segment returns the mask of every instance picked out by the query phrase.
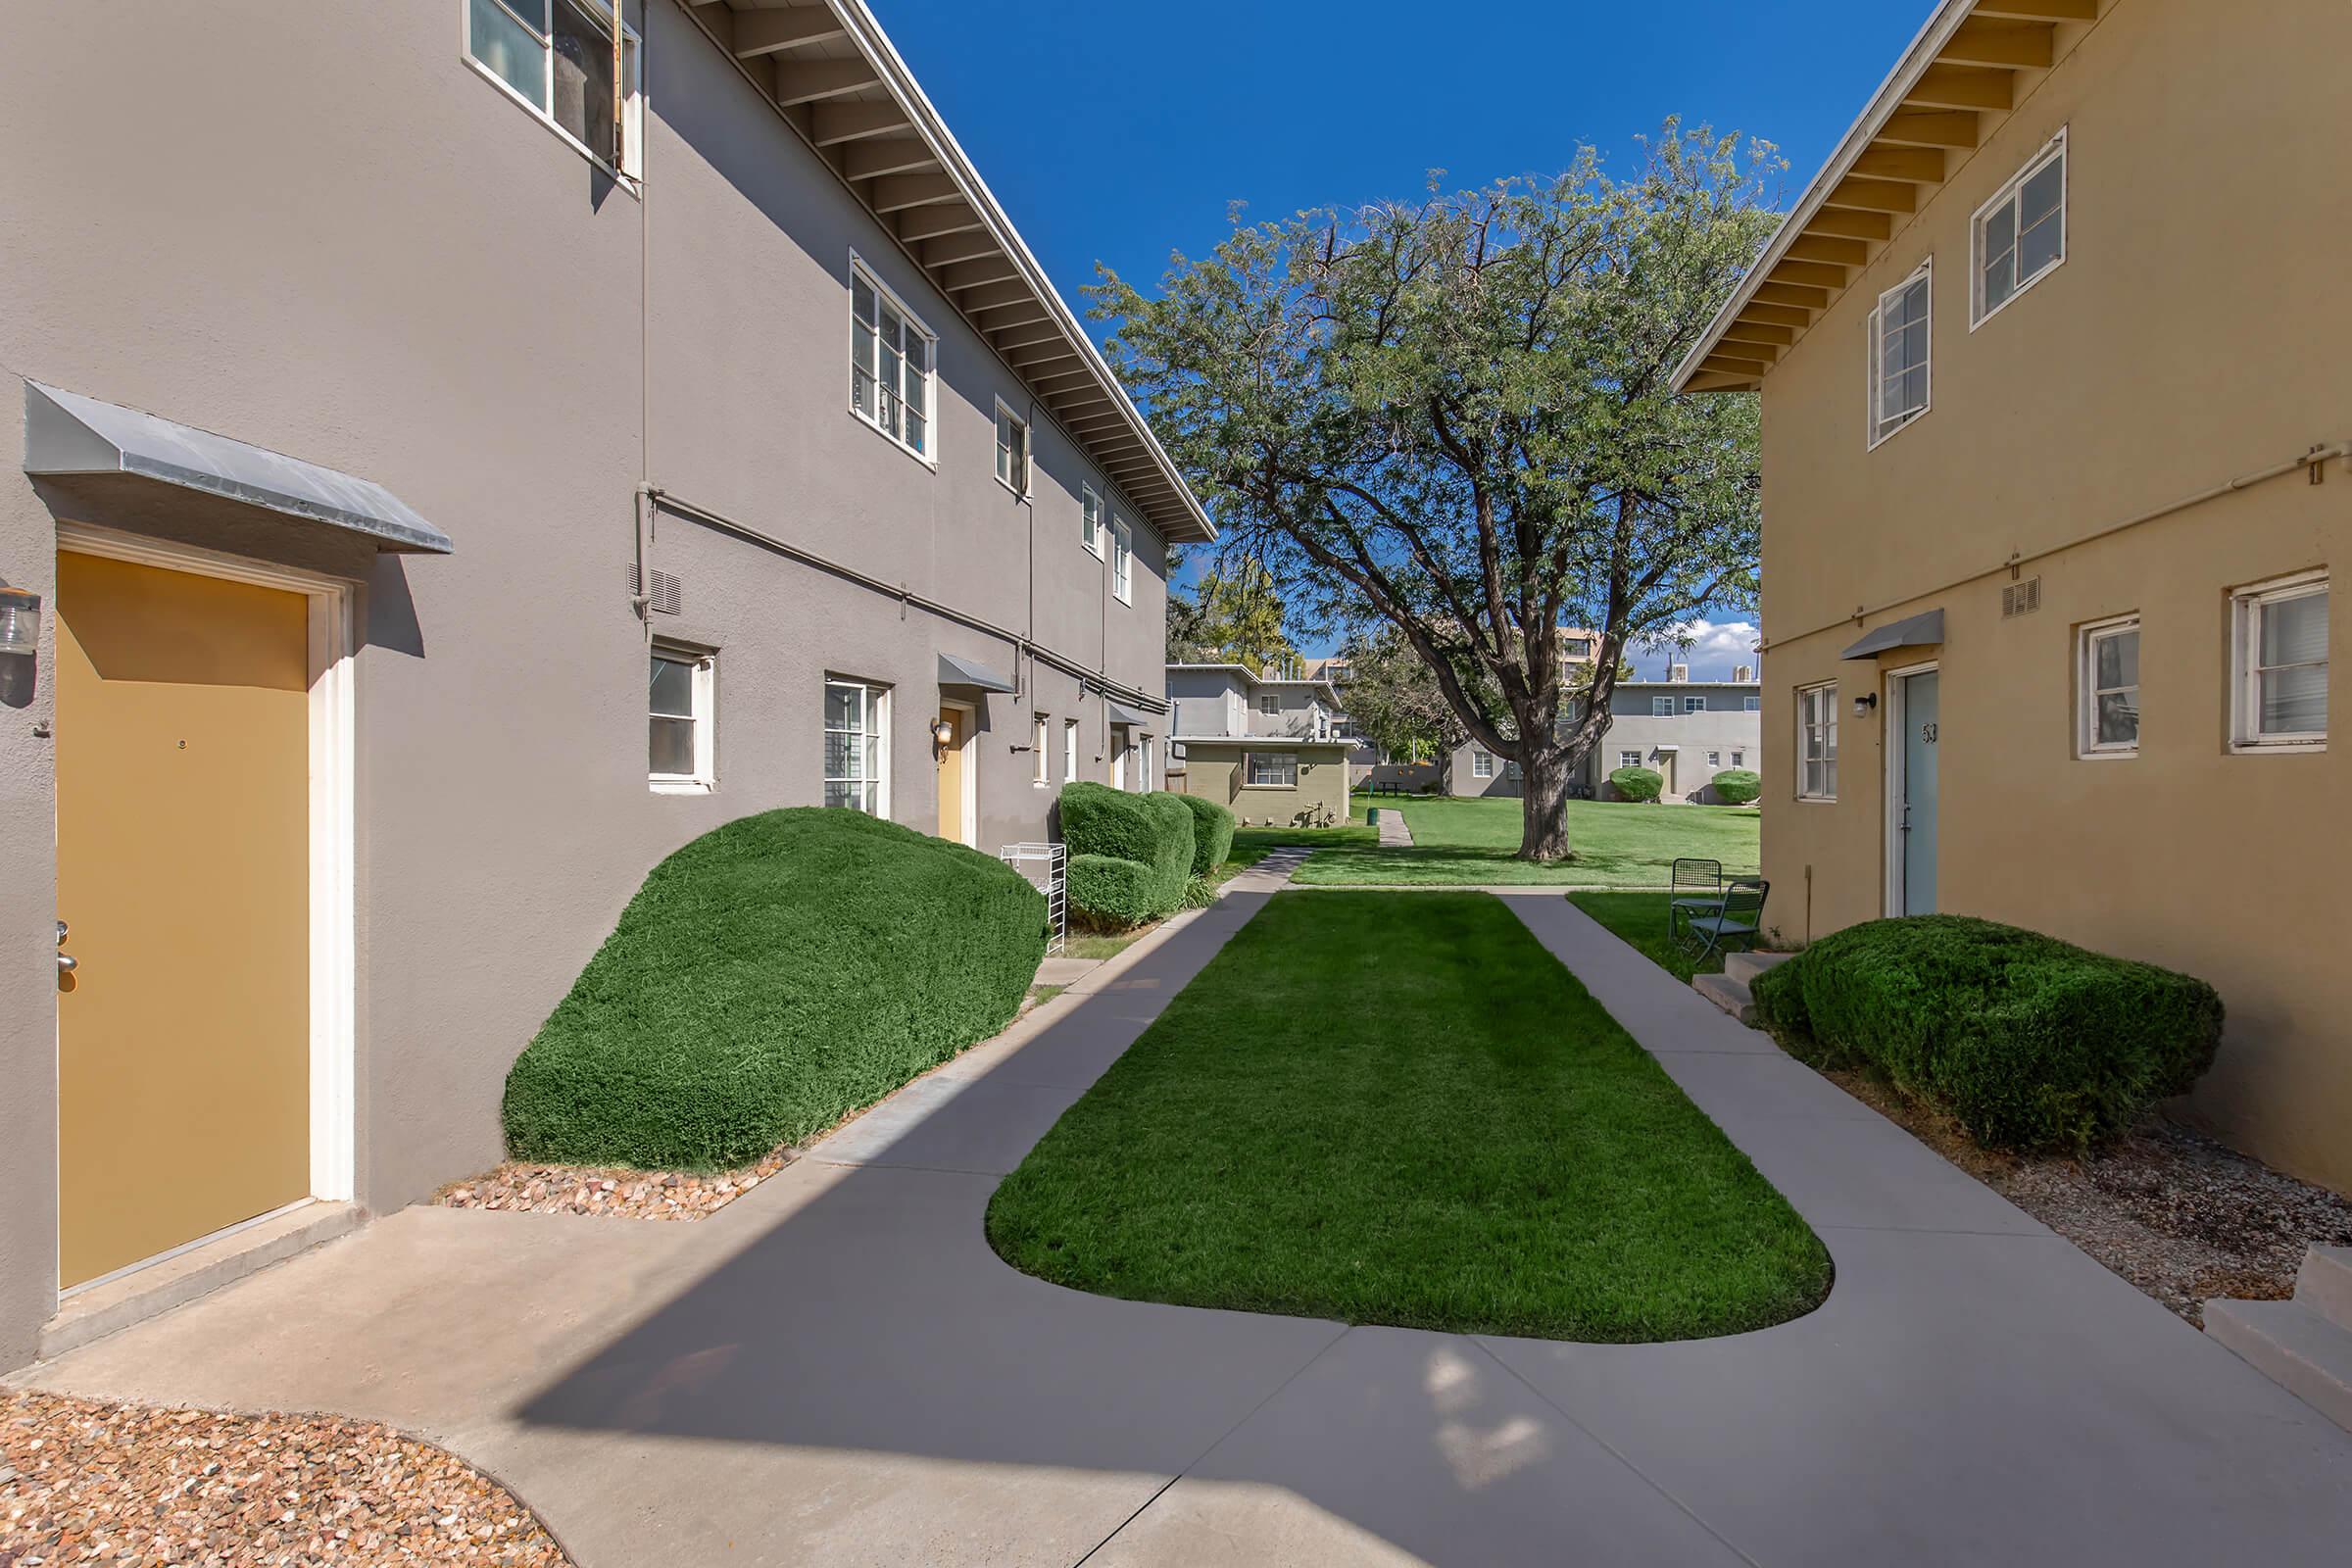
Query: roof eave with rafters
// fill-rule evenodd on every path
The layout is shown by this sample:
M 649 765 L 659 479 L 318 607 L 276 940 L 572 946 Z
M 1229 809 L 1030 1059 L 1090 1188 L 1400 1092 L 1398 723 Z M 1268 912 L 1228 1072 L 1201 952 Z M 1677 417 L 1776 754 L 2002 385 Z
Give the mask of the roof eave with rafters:
M 689 7 L 699 25 L 723 49 L 897 244 L 1165 541 L 1207 542 L 1216 538 L 1215 526 L 1085 329 L 990 191 L 862 0 L 808 0 L 777 5 L 749 0 L 712 0 Z
M 2062 60 L 2110 0 L 1942 0 L 1674 376 L 1677 392 L 1753 390 L 1951 174 L 1953 159 L 1973 152 L 2011 111 L 2034 78 Z

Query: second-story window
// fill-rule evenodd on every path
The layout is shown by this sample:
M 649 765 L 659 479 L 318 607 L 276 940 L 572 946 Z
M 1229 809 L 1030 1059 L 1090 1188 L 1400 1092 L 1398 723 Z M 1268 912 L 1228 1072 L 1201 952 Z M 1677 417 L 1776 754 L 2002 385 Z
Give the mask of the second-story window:
M 1657 696 L 1652 698 L 1652 717 L 1672 716 L 1674 710 L 1672 697 Z
M 916 456 L 930 461 L 935 339 L 926 328 L 859 266 L 854 266 L 852 278 L 853 321 L 853 412 Z
M 1273 693 L 1264 693 L 1259 696 L 1259 711 L 1268 716 L 1280 714 L 1280 700 L 1278 695 Z
M 466 0 L 466 53 L 473 62 L 591 157 L 628 176 L 639 173 L 639 127 L 638 40 L 634 29 L 622 28 L 620 121 L 616 126 L 612 9 L 596 0 Z
M 1030 425 L 1000 400 L 996 406 L 996 477 L 1017 495 L 1025 497 L 1030 494 L 1031 450 Z
M 2065 260 L 2066 141 L 2063 130 L 1976 215 L 1972 230 L 1975 280 L 1971 318 L 1972 329 Z
M 1706 700 L 1702 697 L 1691 696 L 1684 698 L 1684 712 L 1689 713 L 1696 713 L 1703 712 L 1706 708 Z
M 1103 555 L 1103 505 L 1101 496 L 1091 485 L 1082 487 L 1082 546 L 1100 561 Z
M 1904 282 L 1883 294 L 1870 318 L 1870 444 L 1873 448 L 1927 411 L 1930 405 L 1932 263 L 1925 263 Z
M 1132 604 L 1132 532 L 1128 522 L 1114 514 L 1112 520 L 1112 593 L 1121 604 Z

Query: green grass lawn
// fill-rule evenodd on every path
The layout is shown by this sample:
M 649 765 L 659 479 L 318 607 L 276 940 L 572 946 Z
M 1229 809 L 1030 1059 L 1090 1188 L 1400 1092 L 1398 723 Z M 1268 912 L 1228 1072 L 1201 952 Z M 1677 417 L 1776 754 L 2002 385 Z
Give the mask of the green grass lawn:
M 1691 961 L 1691 956 L 1669 943 L 1664 936 L 1670 893 L 1640 891 L 1579 891 L 1569 893 L 1568 899 L 1604 927 L 1680 979 L 1688 981 L 1699 970 Z M 1703 966 L 1709 972 L 1721 971 L 1721 958 L 1718 955 Z
M 1225 865 L 1238 870 L 1252 865 L 1276 848 L 1302 847 L 1320 850 L 1348 849 L 1369 849 L 1377 846 L 1377 831 L 1364 819 L 1343 826 L 1319 828 L 1274 827 L 1237 827 Z
M 1674 858 L 1687 856 L 1720 859 L 1727 875 L 1755 874 L 1759 867 L 1759 813 L 1753 808 L 1570 800 L 1565 808 L 1573 857 L 1566 862 L 1543 866 L 1515 859 L 1522 833 L 1522 805 L 1517 799 L 1383 798 L 1376 805 L 1400 808 L 1416 843 L 1411 849 L 1337 847 L 1312 858 L 1296 879 L 1301 885 L 1367 884 L 1392 885 L 1467 884 L 1664 887 Z
M 993 1197 L 986 1225 L 993 1247 L 1019 1269 L 1070 1287 L 1129 1298 L 1447 1330 L 1611 1342 L 1667 1340 L 1735 1333 L 1784 1321 L 1817 1305 L 1831 1283 L 1826 1250 L 1788 1204 L 1497 899 L 1474 894 L 1396 895 L 1294 892 L 1277 895 L 1044 1139 Z

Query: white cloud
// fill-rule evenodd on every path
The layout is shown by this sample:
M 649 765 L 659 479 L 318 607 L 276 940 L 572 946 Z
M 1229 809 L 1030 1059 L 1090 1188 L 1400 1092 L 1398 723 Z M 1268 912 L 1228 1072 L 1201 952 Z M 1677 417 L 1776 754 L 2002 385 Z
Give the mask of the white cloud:
M 1639 679 L 1663 679 L 1668 662 L 1688 662 L 1692 680 L 1728 680 L 1736 665 L 1761 662 L 1754 649 L 1761 636 L 1756 624 L 1743 620 L 1716 622 L 1699 616 L 1682 626 L 1679 635 L 1658 644 L 1637 649 L 1632 656 Z

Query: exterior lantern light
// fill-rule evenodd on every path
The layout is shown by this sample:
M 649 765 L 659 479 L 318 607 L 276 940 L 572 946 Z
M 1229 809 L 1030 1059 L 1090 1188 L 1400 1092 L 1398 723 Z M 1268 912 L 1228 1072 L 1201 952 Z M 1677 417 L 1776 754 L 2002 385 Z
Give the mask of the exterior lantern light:
M 40 596 L 0 582 L 0 703 L 13 708 L 28 707 L 34 694 L 37 651 L 39 642 L 41 602 Z
M 1878 695 L 1874 692 L 1866 692 L 1853 699 L 1853 712 L 1856 719 L 1867 719 L 1878 705 Z
M 936 719 L 931 727 L 931 736 L 936 752 L 943 754 L 954 743 L 956 735 L 955 726 L 948 720 L 943 717 Z

